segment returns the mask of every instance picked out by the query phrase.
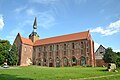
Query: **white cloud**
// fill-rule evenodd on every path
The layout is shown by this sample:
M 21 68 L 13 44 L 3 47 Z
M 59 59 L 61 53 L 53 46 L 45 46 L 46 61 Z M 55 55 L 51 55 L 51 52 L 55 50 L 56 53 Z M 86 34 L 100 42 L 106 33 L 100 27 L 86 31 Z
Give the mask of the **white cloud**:
M 107 48 L 105 45 L 101 44 L 95 42 L 94 45 L 94 47 L 95 53 L 96 51 L 99 47 L 101 45 L 103 45 L 103 47 Z M 120 49 L 116 50 L 117 49 L 113 49 L 114 52 L 120 52 Z
M 100 33 L 104 36 L 112 35 L 118 32 L 120 32 L 120 20 L 117 21 L 112 23 L 111 23 L 106 27 L 104 28 L 100 27 L 96 27 L 98 28 L 92 29 L 89 31 L 94 32 Z
M 4 26 L 4 21 L 2 15 L 0 15 L 0 30 L 2 30 Z
M 115 52 L 120 52 L 120 48 L 119 50 L 112 50 Z
M 97 50 L 100 45 L 101 44 L 99 44 L 95 42 L 94 45 L 95 52 Z
M 95 53 L 96 51 L 99 47 L 101 45 L 106 48 L 107 48 L 105 45 L 94 42 L 94 47 Z

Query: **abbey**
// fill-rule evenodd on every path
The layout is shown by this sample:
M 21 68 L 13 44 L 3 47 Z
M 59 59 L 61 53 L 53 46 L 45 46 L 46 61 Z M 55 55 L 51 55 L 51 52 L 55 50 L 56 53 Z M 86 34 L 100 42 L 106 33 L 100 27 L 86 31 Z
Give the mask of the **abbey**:
M 29 38 L 25 38 L 20 35 L 20 33 L 18 33 L 14 41 L 18 48 L 19 60 L 19 65 L 22 66 L 34 65 L 45 66 L 52 67 L 69 66 L 79 66 L 77 65 L 83 66 L 87 66 L 85 65 L 91 66 L 95 66 L 94 46 L 94 41 L 92 39 L 90 32 L 88 31 L 81 32 L 70 34 L 59 36 L 49 38 L 41 39 L 40 40 L 39 34 L 38 36 L 36 29 L 37 31 L 37 23 L 36 18 L 35 18 L 33 26 L 33 30 L 31 34 L 30 33 Z

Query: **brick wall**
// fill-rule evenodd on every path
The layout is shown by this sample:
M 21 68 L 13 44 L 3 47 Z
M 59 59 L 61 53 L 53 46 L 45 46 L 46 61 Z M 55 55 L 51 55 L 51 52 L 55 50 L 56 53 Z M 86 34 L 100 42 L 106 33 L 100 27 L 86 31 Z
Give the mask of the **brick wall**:
M 33 63 L 31 63 L 32 61 L 32 56 L 33 50 L 33 46 L 22 44 L 21 53 L 21 57 L 20 66 L 27 66 Z
M 36 65 L 47 66 L 53 66 L 55 67 L 59 65 L 60 66 L 68 66 L 81 65 L 86 65 L 95 66 L 94 53 L 93 54 L 94 49 L 93 42 L 92 45 L 90 41 L 86 39 L 87 40 L 80 40 L 67 42 L 52 44 L 43 45 L 34 47 L 34 51 L 35 50 L 33 55 L 34 57 L 34 62 Z M 57 46 L 59 46 L 59 49 L 57 49 Z M 92 61 L 94 62 L 89 62 Z M 84 63 L 85 60 L 85 64 Z M 82 59 L 84 60 L 81 60 Z

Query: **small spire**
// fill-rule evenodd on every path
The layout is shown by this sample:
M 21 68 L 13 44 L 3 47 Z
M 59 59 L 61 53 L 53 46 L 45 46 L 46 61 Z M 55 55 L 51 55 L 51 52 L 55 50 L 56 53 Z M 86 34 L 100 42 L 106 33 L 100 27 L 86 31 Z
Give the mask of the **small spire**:
M 35 18 L 33 26 L 33 29 L 37 29 L 37 25 L 36 16 Z

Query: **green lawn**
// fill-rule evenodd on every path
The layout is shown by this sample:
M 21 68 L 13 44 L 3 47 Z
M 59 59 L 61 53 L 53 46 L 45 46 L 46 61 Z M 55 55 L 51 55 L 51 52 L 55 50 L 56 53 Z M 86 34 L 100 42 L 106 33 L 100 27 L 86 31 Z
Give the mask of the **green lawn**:
M 118 70 L 119 72 L 108 72 L 104 70 L 107 68 L 101 68 L 95 67 L 97 68 L 87 67 L 68 67 L 52 68 L 47 67 L 33 66 L 30 66 L 26 67 L 12 67 L 9 69 L 1 69 L 0 67 L 0 80 L 65 80 L 74 79 L 72 80 L 76 79 L 80 80 L 82 78 L 94 77 L 99 76 L 97 77 L 102 76 L 104 76 L 114 74 L 120 74 L 120 70 L 119 68 Z M 120 75 L 116 75 L 118 76 L 111 76 L 99 78 L 95 78 L 95 79 L 93 78 L 89 80 L 118 80 L 120 79 Z

